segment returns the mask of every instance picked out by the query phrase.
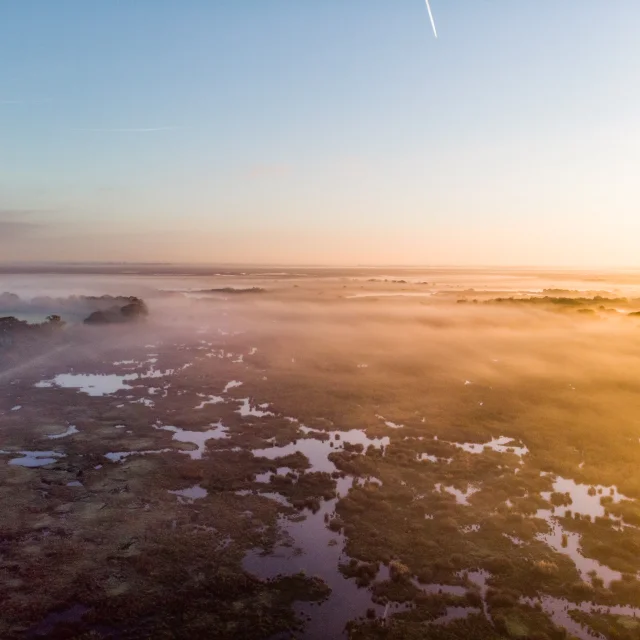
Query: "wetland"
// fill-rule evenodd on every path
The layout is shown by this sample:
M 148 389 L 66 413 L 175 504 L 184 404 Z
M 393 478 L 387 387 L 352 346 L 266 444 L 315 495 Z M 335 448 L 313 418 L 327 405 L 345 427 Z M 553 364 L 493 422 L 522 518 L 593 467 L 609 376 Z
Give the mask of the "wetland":
M 0 638 L 109 639 L 159 638 L 544 639 L 638 638 L 640 630 L 640 360 L 639 277 L 626 273 L 356 269 L 232 269 L 158 274 L 141 267 L 135 274 L 107 270 L 79 304 L 77 273 L 54 274 L 56 298 L 47 298 L 36 274 L 0 273 L 0 302 L 62 319 L 0 324 L 0 622 Z M 143 300 L 147 314 L 136 322 L 84 323 L 82 319 L 106 291 Z M 91 277 L 82 274 L 83 294 Z

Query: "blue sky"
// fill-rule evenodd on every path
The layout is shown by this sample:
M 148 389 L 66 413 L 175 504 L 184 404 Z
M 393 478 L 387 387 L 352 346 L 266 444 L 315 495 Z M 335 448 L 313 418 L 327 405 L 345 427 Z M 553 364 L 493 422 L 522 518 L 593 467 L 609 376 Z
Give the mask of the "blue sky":
M 110 260 L 313 263 L 640 265 L 640 37 L 640 3 L 636 0 L 430 0 L 440 37 L 435 40 L 423 0 L 183 0 L 55 0 L 10 0 L 0 6 L 0 260 Z

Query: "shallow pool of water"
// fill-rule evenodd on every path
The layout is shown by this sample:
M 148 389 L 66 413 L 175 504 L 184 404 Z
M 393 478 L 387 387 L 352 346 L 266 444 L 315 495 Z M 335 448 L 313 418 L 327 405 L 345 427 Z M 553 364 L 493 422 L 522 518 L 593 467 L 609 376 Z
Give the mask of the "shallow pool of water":
M 141 455 L 159 454 L 169 452 L 173 449 L 162 449 L 160 450 L 137 450 L 121 452 L 111 452 L 107 453 L 104 457 L 114 462 L 120 462 L 125 459 L 132 456 Z
M 226 384 L 222 392 L 222 393 L 226 393 L 233 388 L 238 388 L 236 387 L 242 386 L 243 382 L 236 380 L 232 380 Z
M 0 450 L 0 454 L 11 455 L 18 454 L 22 457 L 13 458 L 7 463 L 14 466 L 20 466 L 34 468 L 48 465 L 54 463 L 60 458 L 66 457 L 65 454 L 52 451 L 26 451 L 24 450 L 12 452 L 8 451 Z
M 513 453 L 520 457 L 525 455 L 530 452 L 526 446 L 515 446 L 513 438 L 502 436 L 498 438 L 493 438 L 489 441 L 485 443 L 468 443 L 448 442 L 448 443 L 469 453 L 474 454 L 480 454 L 484 452 L 485 448 L 501 453 Z
M 91 610 L 87 607 L 80 604 L 75 604 L 66 610 L 49 613 L 39 624 L 29 630 L 26 635 L 27 638 L 42 637 L 48 637 L 55 631 L 57 626 L 61 624 L 67 624 L 80 621 L 85 614 Z
M 207 490 L 199 485 L 195 485 L 186 489 L 178 490 L 170 490 L 169 493 L 177 496 L 180 502 L 190 503 L 196 500 L 205 498 L 208 494 Z
M 596 638 L 607 640 L 604 636 L 594 632 L 571 618 L 570 611 L 577 610 L 582 612 L 601 615 L 606 614 L 616 616 L 640 617 L 640 608 L 622 605 L 597 605 L 590 602 L 573 603 L 565 599 L 543 596 L 539 599 L 521 598 L 521 602 L 533 606 L 539 604 L 545 613 L 550 616 L 555 624 L 564 628 L 578 640 L 592 640 Z
M 186 430 L 170 425 L 153 425 L 155 429 L 173 432 L 173 440 L 180 442 L 190 443 L 196 445 L 197 449 L 189 451 L 182 451 L 183 454 L 189 455 L 193 460 L 201 459 L 205 451 L 206 441 L 214 439 L 216 440 L 228 438 L 227 428 L 220 421 L 216 424 L 209 425 L 213 427 L 204 431 L 192 431 Z
M 36 383 L 36 388 L 48 388 L 55 387 L 76 389 L 91 396 L 100 396 L 109 395 L 121 390 L 127 390 L 133 388 L 126 382 L 138 378 L 137 374 L 126 374 L 122 375 L 112 374 L 59 374 L 50 380 L 46 380 Z
M 470 485 L 467 487 L 466 491 L 462 491 L 452 486 L 444 486 L 440 483 L 437 483 L 434 487 L 434 491 L 439 492 L 446 492 L 455 496 L 458 504 L 463 505 L 467 505 L 469 504 L 468 500 L 473 494 L 478 492 L 481 488 Z
M 553 483 L 553 491 L 560 493 L 568 493 L 572 501 L 571 505 L 556 507 L 553 510 L 554 515 L 563 514 L 568 509 L 575 513 L 588 516 L 592 518 L 600 517 L 604 517 L 605 513 L 605 508 L 600 502 L 602 497 L 610 497 L 614 503 L 631 499 L 619 493 L 616 487 L 609 487 L 601 485 L 594 485 L 578 484 L 574 480 L 561 477 L 557 477 Z M 544 492 L 540 495 L 548 500 L 550 498 L 551 492 Z
M 582 578 L 586 582 L 591 583 L 590 572 L 594 572 L 607 586 L 613 581 L 622 579 L 621 573 L 610 568 L 593 559 L 584 556 L 581 551 L 580 544 L 581 534 L 565 530 L 550 510 L 539 510 L 535 516 L 546 520 L 551 528 L 549 533 L 536 535 L 537 539 L 543 541 L 557 552 L 567 556 L 573 561 Z M 566 539 L 566 544 L 562 543 Z
M 220 396 L 211 395 L 207 396 L 203 394 L 198 394 L 198 396 L 208 398 L 204 400 L 198 405 L 194 408 L 197 410 L 203 409 L 206 405 L 212 405 L 222 403 L 226 400 Z
M 380 420 L 384 422 L 385 426 L 386 426 L 393 429 L 400 429 L 404 427 L 404 425 L 396 423 L 393 422 L 380 415 L 376 415 L 376 417 Z
M 286 476 L 288 473 L 293 472 L 291 468 L 287 467 L 278 467 L 275 473 L 270 471 L 264 473 L 256 474 L 255 478 L 255 482 L 260 483 L 270 483 L 272 477 L 277 476 Z
M 347 579 L 338 570 L 338 565 L 350 561 L 343 551 L 345 540 L 341 534 L 330 531 L 325 524 L 325 515 L 333 515 L 337 499 L 323 502 L 319 511 L 314 514 L 305 510 L 306 519 L 298 522 L 281 519 L 281 527 L 286 537 L 290 539 L 291 546 L 278 546 L 272 554 L 263 554 L 258 549 L 248 552 L 243 562 L 245 570 L 263 579 L 271 579 L 281 574 L 285 575 L 304 571 L 306 575 L 319 577 L 325 581 L 332 591 L 328 599 L 320 604 L 296 603 L 295 609 L 298 614 L 312 617 L 305 627 L 304 637 L 313 640 L 343 637 L 346 623 L 353 618 L 365 615 L 368 608 L 374 609 L 378 615 L 383 615 L 384 607 L 372 603 L 370 589 L 358 588 L 354 579 Z
M 380 438 L 368 438 L 362 430 L 341 431 L 321 432 L 329 435 L 329 440 L 321 440 L 311 437 L 301 438 L 295 442 L 279 447 L 272 447 L 252 450 L 253 456 L 273 459 L 293 454 L 300 450 L 309 460 L 311 467 L 310 471 L 321 471 L 331 473 L 337 470 L 333 462 L 328 459 L 329 454 L 342 448 L 343 443 L 356 444 L 362 444 L 365 449 L 371 444 L 375 447 L 388 446 L 390 441 L 388 437 Z M 314 430 L 307 428 L 307 434 L 312 435 Z
M 259 405 L 252 405 L 249 398 L 244 398 L 238 401 L 242 403 L 237 412 L 243 417 L 259 417 L 274 416 L 274 413 L 266 410 L 269 406 L 267 402 Z
M 47 438 L 52 439 L 59 439 L 67 437 L 74 434 L 79 433 L 79 431 L 75 425 L 70 425 L 65 431 L 59 434 L 48 435 Z

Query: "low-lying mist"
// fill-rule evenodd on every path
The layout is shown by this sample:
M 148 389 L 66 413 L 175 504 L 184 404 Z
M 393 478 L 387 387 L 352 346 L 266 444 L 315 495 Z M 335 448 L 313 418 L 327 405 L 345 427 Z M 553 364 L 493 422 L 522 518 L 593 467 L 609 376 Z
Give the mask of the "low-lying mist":
M 73 290 L 76 277 L 57 276 L 52 295 L 44 295 L 44 280 L 22 281 L 21 297 L 2 296 L 6 303 L 50 318 L 0 319 L 0 508 L 7 515 L 0 529 L 15 570 L 0 562 L 0 595 L 7 604 L 0 618 L 0 636 L 16 627 L 38 630 L 52 609 L 80 616 L 64 623 L 80 634 L 98 623 L 153 638 L 176 622 L 171 611 L 180 611 L 179 637 L 202 637 L 202 628 L 230 638 L 229 627 L 257 640 L 294 627 L 294 612 L 304 612 L 304 638 L 325 638 L 328 618 L 335 638 L 350 624 L 349 639 L 378 637 L 491 638 L 514 621 L 531 637 L 561 637 L 565 629 L 586 640 L 586 625 L 615 624 L 597 612 L 639 615 L 640 475 L 640 324 L 632 281 L 620 292 L 597 278 L 575 284 L 562 280 L 493 274 L 423 274 L 329 274 L 250 275 L 149 277 L 113 275 L 96 279 L 94 298 Z M 147 313 L 124 316 L 111 310 L 130 303 L 131 295 Z M 28 596 L 16 580 L 23 575 L 40 577 Z M 171 606 L 158 611 L 156 592 Z M 580 607 L 581 619 L 567 614 L 567 607 Z

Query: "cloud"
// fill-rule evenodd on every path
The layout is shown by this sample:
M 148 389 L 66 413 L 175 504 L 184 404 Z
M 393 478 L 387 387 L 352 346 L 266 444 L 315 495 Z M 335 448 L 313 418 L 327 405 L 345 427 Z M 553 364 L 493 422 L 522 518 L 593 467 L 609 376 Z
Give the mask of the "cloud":
M 0 99 L 0 105 L 14 105 L 37 104 L 43 104 L 51 102 L 51 100 L 45 99 L 35 99 L 31 100 L 17 99 Z
M 4 220 L 0 219 L 0 243 L 4 243 L 7 241 L 13 241 L 17 239 L 21 239 L 30 235 L 37 231 L 44 226 L 40 223 L 36 223 L 27 221 L 9 220 Z
M 73 130 L 79 131 L 94 132 L 117 133 L 140 133 L 157 132 L 175 130 L 183 128 L 179 126 L 166 126 L 164 127 L 151 127 L 129 128 L 78 128 Z
M 251 166 L 248 171 L 249 177 L 254 179 L 263 178 L 283 177 L 292 173 L 294 168 L 290 165 L 284 164 L 277 164 L 259 164 Z
M 4 208 L 0 208 L 0 220 L 10 218 L 12 219 L 18 217 L 35 215 L 40 214 L 45 214 L 52 213 L 56 210 L 50 209 L 26 209 Z
M 8 241 L 11 242 L 20 239 L 27 238 L 41 230 L 47 226 L 47 224 L 33 219 L 37 215 L 52 213 L 52 210 L 36 209 L 24 209 L 0 208 L 0 244 L 4 244 Z

